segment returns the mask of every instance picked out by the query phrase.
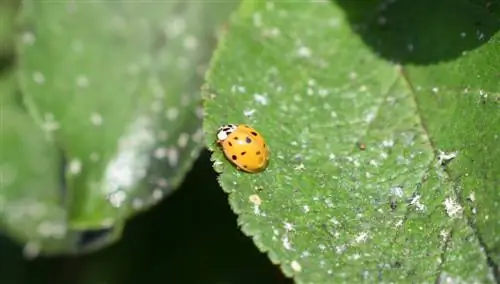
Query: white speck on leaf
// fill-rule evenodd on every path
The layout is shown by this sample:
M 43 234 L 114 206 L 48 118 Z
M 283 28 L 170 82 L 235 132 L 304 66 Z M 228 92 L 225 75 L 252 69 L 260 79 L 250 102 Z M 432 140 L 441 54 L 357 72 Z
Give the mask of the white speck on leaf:
M 470 201 L 474 202 L 476 200 L 475 197 L 475 192 L 472 191 L 469 195 L 468 197 L 470 200 Z
M 388 158 L 388 153 L 386 152 L 380 152 L 379 156 L 380 158 L 380 159 L 384 160 Z
M 443 203 L 445 207 L 447 213 L 449 217 L 453 218 L 457 218 L 461 217 L 463 210 L 462 206 L 453 198 L 451 197 L 447 197 Z
M 259 13 L 254 13 L 252 16 L 253 21 L 253 25 L 256 27 L 261 27 L 262 25 L 262 15 Z
M 183 34 L 186 29 L 186 22 L 184 18 L 180 17 L 175 17 L 174 19 L 170 18 L 167 24 L 165 31 L 166 34 L 171 37 L 176 37 L 182 34 Z
M 476 32 L 478 36 L 478 40 L 484 40 L 485 35 L 483 35 L 485 34 L 479 31 Z
M 168 132 L 164 130 L 159 130 L 157 134 L 157 139 L 161 141 L 167 141 L 168 139 Z
M 45 131 L 51 132 L 59 129 L 60 128 L 60 124 L 56 121 L 53 114 L 51 113 L 46 113 L 44 116 L 44 121 L 43 126 L 42 126 Z
M 145 169 L 149 166 L 150 158 L 144 149 L 151 149 L 155 142 L 155 138 L 154 133 L 151 128 L 152 123 L 148 117 L 139 117 L 131 125 L 126 135 L 119 140 L 118 150 L 115 157 L 112 158 L 105 170 L 104 180 L 104 184 L 103 188 L 105 193 L 110 195 L 120 191 L 125 195 L 125 190 L 129 190 L 135 184 L 145 176 Z M 115 206 L 119 203 L 111 202 Z M 121 197 L 116 200 L 121 200 Z
M 204 133 L 202 129 L 200 128 L 201 129 L 197 129 L 194 133 L 191 138 L 192 138 L 192 140 L 196 143 L 200 143 L 202 140 L 204 136 Z
M 172 107 L 168 109 L 166 113 L 166 116 L 168 120 L 173 121 L 177 118 L 179 114 L 179 110 L 177 108 L 173 107 Z
M 262 33 L 264 37 L 274 38 L 275 37 L 279 36 L 281 32 L 278 28 L 274 27 L 270 28 L 264 29 Z
M 366 232 L 362 232 L 356 236 L 354 240 L 354 243 L 357 244 L 364 243 L 368 238 L 368 233 Z
M 31 241 L 27 243 L 26 244 L 23 248 L 23 256 L 27 259 L 32 259 L 36 258 L 39 255 L 40 251 L 40 246 L 37 242 Z
M 307 95 L 311 96 L 312 95 L 314 94 L 314 90 L 312 88 L 308 88 L 307 91 Z
M 301 164 L 295 166 L 294 169 L 294 170 L 301 171 L 299 170 L 303 170 L 305 169 L 305 165 L 303 163 L 299 163 Z
M 109 201 L 112 205 L 113 206 L 118 208 L 119 207 L 122 205 L 126 198 L 126 194 L 124 191 L 120 190 L 119 190 L 109 194 L 108 199 Z
M 285 234 L 282 239 L 282 244 L 285 249 L 290 250 L 292 249 L 292 247 L 291 243 L 287 234 Z
M 186 49 L 191 50 L 195 50 L 198 46 L 198 41 L 196 37 L 189 35 L 184 39 L 184 40 L 183 44 Z
M 72 175 L 76 175 L 80 173 L 81 171 L 82 164 L 80 160 L 75 158 L 76 159 L 72 159 L 69 164 L 69 171 Z
M 268 103 L 268 101 L 267 96 L 259 94 L 254 94 L 254 97 L 255 101 L 263 105 L 267 105 Z
M 95 125 L 96 126 L 100 126 L 102 124 L 103 120 L 102 116 L 98 113 L 92 113 L 90 117 L 90 119 L 91 123 Z
M 88 77 L 87 77 L 84 75 L 80 75 L 76 78 L 76 82 L 77 86 L 83 88 L 88 86 L 89 85 L 89 81 Z
M 272 11 L 274 8 L 275 7 L 273 2 L 266 2 L 266 10 L 268 11 Z
M 306 58 L 311 57 L 312 53 L 312 52 L 309 47 L 304 46 L 302 46 L 298 48 L 297 53 L 299 57 Z
M 391 194 L 398 197 L 403 197 L 403 188 L 400 186 L 393 186 L 395 187 L 391 187 L 390 190 Z
M 298 262 L 294 260 L 294 261 L 291 262 L 291 268 L 296 272 L 300 272 L 302 271 L 302 267 L 301 266 Z
M 162 199 L 163 195 L 163 191 L 160 189 L 155 189 L 153 192 L 152 196 L 153 200 L 157 201 Z
M 488 98 L 488 94 L 485 92 L 483 91 L 485 90 L 480 89 L 479 92 L 479 96 L 481 100 L 486 100 Z
M 455 158 L 456 158 L 458 151 L 456 151 L 448 153 L 442 152 L 444 151 L 439 150 L 438 153 L 438 162 L 436 162 L 440 165 L 443 165 L 447 163 L 449 161 Z
M 421 195 L 418 195 L 418 194 L 414 196 L 410 202 L 410 204 L 415 206 L 418 211 L 423 211 L 425 209 L 425 205 L 424 205 L 421 203 L 420 202 Z
M 443 230 L 440 231 L 440 235 L 442 238 L 442 242 L 445 243 L 446 243 L 447 239 L 448 241 L 449 236 L 449 232 L 443 229 Z
M 187 133 L 181 133 L 179 136 L 177 143 L 178 146 L 182 148 L 184 148 L 186 147 L 189 140 L 189 134 Z
M 33 45 L 36 39 L 34 34 L 30 31 L 27 31 L 22 34 L 22 42 L 27 45 Z
M 342 254 L 347 248 L 348 247 L 344 244 L 340 245 L 339 245 L 335 247 L 336 253 L 338 254 Z
M 167 150 L 167 156 L 169 163 L 169 164 L 171 167 L 175 167 L 178 163 L 179 154 L 176 148 L 171 148 Z
M 319 96 L 323 98 L 327 96 L 329 93 L 330 92 L 326 89 L 319 89 L 318 94 Z
M 394 145 L 394 140 L 390 139 L 385 139 L 387 140 L 383 140 L 382 145 L 385 148 L 392 148 Z
M 329 26 L 333 28 L 337 28 L 341 25 L 341 21 L 340 19 L 335 17 L 335 18 L 330 19 L 329 22 Z
M 286 222 L 285 221 L 284 226 L 285 230 L 288 232 L 294 230 L 293 225 L 293 224 Z
M 43 221 L 38 225 L 37 230 L 39 234 L 45 237 L 62 238 L 66 233 L 67 229 L 65 225 L 61 223 L 57 222 Z
M 114 222 L 115 222 L 113 218 L 109 217 L 111 218 L 106 218 L 101 221 L 100 223 L 102 227 L 104 227 L 108 228 L 112 226 L 113 226 Z
M 387 24 L 387 18 L 383 17 L 385 16 L 381 16 L 379 17 L 378 17 L 377 21 L 379 25 L 383 25 Z
M 153 154 L 153 156 L 157 159 L 162 159 L 166 157 L 167 155 L 167 148 L 163 147 L 160 147 L 156 149 L 155 150 Z
M 33 77 L 33 81 L 38 84 L 41 85 L 45 83 L 45 79 L 44 75 L 40 72 L 39 71 L 35 71 L 32 76 Z
M 439 92 L 439 88 L 437 87 L 433 87 L 432 90 L 433 93 L 438 93 Z
M 249 109 L 251 110 L 244 110 L 243 115 L 244 113 L 244 116 L 248 117 L 252 116 L 255 112 L 257 110 L 253 109 Z
M 249 201 L 253 204 L 257 206 L 260 206 L 262 201 L 260 197 L 258 195 L 254 194 L 253 194 L 249 196 Z
M 161 188 L 166 189 L 168 187 L 168 183 L 167 179 L 163 178 L 158 178 L 160 179 L 156 180 L 156 184 Z
M 245 93 L 246 91 L 246 87 L 242 86 L 234 86 L 236 91 L 238 91 L 240 93 Z
M 364 121 L 367 123 L 369 123 L 373 121 L 376 117 L 376 111 L 371 111 L 367 113 L 366 114 L 364 118 Z
M 143 200 L 139 198 L 134 198 L 136 199 L 133 199 L 132 203 L 132 207 L 136 210 L 138 210 L 142 208 L 144 204 L 144 201 Z
M 204 108 L 202 107 L 197 107 L 195 111 L 196 113 L 197 118 L 202 119 L 204 115 Z

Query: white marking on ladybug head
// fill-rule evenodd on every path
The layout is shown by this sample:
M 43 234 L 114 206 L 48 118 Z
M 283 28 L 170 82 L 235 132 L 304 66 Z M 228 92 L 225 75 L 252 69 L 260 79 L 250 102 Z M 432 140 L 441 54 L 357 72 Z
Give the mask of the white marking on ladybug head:
M 221 129 L 219 129 L 217 133 L 217 139 L 220 141 L 222 141 L 228 138 L 227 137 L 228 135 Z
M 217 138 L 220 142 L 228 138 L 227 137 L 237 128 L 237 125 L 233 124 L 230 124 L 226 125 L 220 126 L 217 132 Z

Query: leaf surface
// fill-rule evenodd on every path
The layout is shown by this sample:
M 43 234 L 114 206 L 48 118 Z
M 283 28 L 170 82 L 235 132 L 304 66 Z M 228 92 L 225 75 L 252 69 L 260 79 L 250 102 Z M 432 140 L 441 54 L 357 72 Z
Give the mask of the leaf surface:
M 252 236 L 257 246 L 299 283 L 333 283 L 350 281 L 385 282 L 430 282 L 441 280 L 492 282 L 497 275 L 498 230 L 497 215 L 500 153 L 494 145 L 498 142 L 499 105 L 496 99 L 500 86 L 490 62 L 499 62 L 498 19 L 477 5 L 462 0 L 450 13 L 451 4 L 439 4 L 431 19 L 438 20 L 440 13 L 449 13 L 452 21 L 440 26 L 431 20 L 425 28 L 436 27 L 427 37 L 421 33 L 427 20 L 414 21 L 403 13 L 428 11 L 428 1 L 411 6 L 411 1 L 356 3 L 352 1 L 301 3 L 294 2 L 244 1 L 233 19 L 228 33 L 220 45 L 209 69 L 205 91 L 206 114 L 204 128 L 222 186 L 230 195 L 230 202 L 245 233 Z M 227 123 L 246 123 L 255 127 L 265 138 L 271 150 L 270 166 L 263 172 L 251 175 L 239 172 L 226 161 L 214 142 L 216 127 Z M 454 22 L 469 36 L 478 30 L 477 37 L 460 38 L 460 32 L 447 36 L 433 50 L 431 40 L 446 29 L 455 30 Z M 445 47 L 450 36 L 467 41 L 459 46 L 453 41 Z M 473 25 L 475 17 L 481 18 L 482 30 Z
M 193 1 L 148 2 L 110 1 L 73 2 L 26 1 L 21 10 L 18 48 L 19 58 L 19 81 L 25 118 L 18 120 L 14 114 L 8 113 L 8 119 L 12 124 L 32 121 L 29 127 L 19 128 L 17 140 L 28 140 L 23 144 L 19 144 L 21 154 L 12 152 L 10 158 L 0 162 L 18 170 L 28 163 L 40 167 L 38 175 L 27 171 L 17 173 L 16 181 L 27 183 L 22 191 L 16 182 L 3 186 L 0 196 L 11 209 L 4 211 L 4 228 L 9 235 L 46 253 L 77 252 L 100 248 L 119 237 L 125 220 L 132 215 L 153 205 L 177 188 L 202 146 L 199 89 L 203 73 L 215 42 L 216 27 L 229 9 L 223 5 L 218 5 L 219 13 L 205 14 L 205 3 Z M 54 209 L 36 212 L 36 217 L 26 216 L 26 208 L 14 206 L 22 201 L 31 208 L 38 206 Z M 13 126 L 4 129 L 6 137 L 17 128 Z M 21 215 L 27 218 L 21 222 L 12 218 Z M 5 149 L 9 149 L 17 142 L 11 140 Z M 47 225 L 40 220 L 58 220 Z

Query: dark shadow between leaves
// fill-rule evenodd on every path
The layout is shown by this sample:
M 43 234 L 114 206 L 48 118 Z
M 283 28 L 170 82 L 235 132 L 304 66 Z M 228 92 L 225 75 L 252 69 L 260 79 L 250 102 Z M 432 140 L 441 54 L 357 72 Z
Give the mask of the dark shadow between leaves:
M 491 9 L 498 5 L 498 0 L 442 0 L 438 1 L 428 0 L 391 0 L 367 1 L 345 0 L 332 0 L 339 4 L 345 11 L 351 25 L 360 35 L 366 44 L 382 57 L 388 60 L 403 64 L 426 65 L 455 59 L 467 52 L 478 48 L 489 41 L 492 36 L 500 30 L 500 18 Z
M 237 226 L 236 216 L 231 210 L 227 201 L 227 196 L 219 186 L 216 179 L 217 175 L 213 170 L 209 152 L 204 151 L 190 172 L 179 190 L 148 211 L 133 218 L 126 227 L 122 239 L 116 244 L 95 253 L 76 257 L 42 257 L 32 261 L 24 261 L 21 257 L 21 249 L 7 240 L 4 244 L 0 237 L 0 272 L 3 276 L 1 283 L 31 283 L 44 284 L 72 283 L 76 284 L 99 283 L 117 284 L 156 283 L 250 284 L 257 283 L 290 284 L 292 280 L 284 277 L 279 268 L 271 263 L 266 254 L 260 253 L 253 243 L 251 238 L 243 235 Z M 85 237 L 101 237 L 99 233 L 90 233 Z

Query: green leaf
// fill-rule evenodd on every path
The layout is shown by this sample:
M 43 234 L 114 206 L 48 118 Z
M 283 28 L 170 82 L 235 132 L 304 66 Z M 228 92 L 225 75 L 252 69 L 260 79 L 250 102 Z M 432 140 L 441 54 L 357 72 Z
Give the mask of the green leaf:
M 5 115 L 12 124 L 4 136 L 16 130 L 18 135 L 11 138 L 5 150 L 22 140 L 28 140 L 23 144 L 18 144 L 18 153 L 14 151 L 0 163 L 18 169 L 27 164 L 40 166 L 38 173 L 30 168 L 18 173 L 16 181 L 2 188 L 0 195 L 7 209 L 22 201 L 31 206 L 39 204 L 52 209 L 34 217 L 14 222 L 15 210 L 5 211 L 3 228 L 10 236 L 45 253 L 62 253 L 95 250 L 114 241 L 121 233 L 125 220 L 132 215 L 153 205 L 177 188 L 202 147 L 199 88 L 201 84 L 203 72 L 215 43 L 216 27 L 228 12 L 229 5 L 215 5 L 219 10 L 213 14 L 206 14 L 207 5 L 198 1 L 175 1 L 148 3 L 136 3 L 128 1 L 67 2 L 25 1 L 21 14 L 22 33 L 19 37 L 19 79 L 24 104 L 30 116 L 22 119 L 11 113 Z M 44 226 L 42 220 L 58 220 L 57 224 Z M 17 123 L 28 125 L 17 130 Z M 20 182 L 24 183 L 25 190 L 19 190 Z
M 204 94 L 206 111 L 204 129 L 217 171 L 221 172 L 220 181 L 229 198 L 243 231 L 254 239 L 256 245 L 298 283 L 379 282 L 428 282 L 441 281 L 490 283 L 497 280 L 500 244 L 498 217 L 500 154 L 498 139 L 500 82 L 495 67 L 500 63 L 499 20 L 482 7 L 467 1 L 443 1 L 435 5 L 427 1 L 353 1 L 294 3 L 245 0 L 232 20 L 230 31 L 221 43 L 211 63 Z M 215 130 L 225 123 L 246 123 L 255 127 L 265 138 L 271 150 L 270 165 L 263 173 L 246 174 L 233 168 L 215 144 Z

